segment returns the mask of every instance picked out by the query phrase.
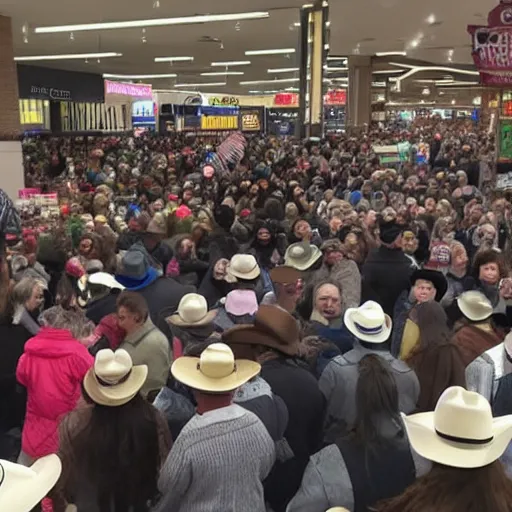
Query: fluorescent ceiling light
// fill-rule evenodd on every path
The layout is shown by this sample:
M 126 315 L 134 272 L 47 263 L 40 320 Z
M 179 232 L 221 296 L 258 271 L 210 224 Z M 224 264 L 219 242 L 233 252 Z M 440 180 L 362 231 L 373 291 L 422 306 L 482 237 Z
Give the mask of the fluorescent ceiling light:
M 223 72 L 206 72 L 200 73 L 200 76 L 224 76 L 228 75 L 232 76 L 235 75 L 244 75 L 244 72 L 236 71 L 225 71 Z
M 451 82 L 446 83 L 442 84 L 439 84 L 439 87 L 444 88 L 461 88 L 471 86 L 469 87 L 481 86 L 480 82 L 473 82 L 457 81 L 453 81 Z M 438 85 L 437 82 L 436 85 Z
M 132 28 L 145 28 L 161 26 L 177 25 L 229 21 L 237 21 L 269 18 L 269 12 L 248 12 L 246 13 L 218 14 L 212 15 L 199 15 L 182 17 L 140 20 L 113 22 L 102 22 L 96 23 L 58 26 L 38 27 L 35 28 L 35 33 L 54 33 L 117 29 Z
M 33 61 L 56 60 L 86 59 L 89 58 L 93 59 L 98 58 L 103 58 L 120 57 L 123 55 L 121 53 L 109 52 L 104 52 L 102 53 L 95 53 L 73 54 L 42 55 L 36 56 L 28 56 L 14 57 L 14 61 Z
M 434 14 L 431 14 L 427 17 L 426 22 L 430 25 L 432 25 L 436 23 L 436 18 Z
M 292 87 L 285 88 L 285 91 L 290 92 L 299 92 L 300 90 L 299 88 L 293 87 Z
M 174 86 L 178 88 L 181 87 L 218 87 L 225 86 L 227 82 L 211 82 L 207 83 L 197 83 L 181 84 L 177 84 Z
M 251 61 L 247 60 L 245 61 L 234 61 L 216 62 L 212 62 L 211 65 L 213 67 L 222 67 L 239 66 L 250 65 Z
M 300 27 L 301 25 L 301 23 L 300 22 L 297 22 L 293 23 L 293 26 L 296 27 Z
M 380 88 L 385 88 L 386 86 L 386 82 L 372 82 L 371 86 L 373 87 Z
M 323 69 L 328 72 L 347 71 L 348 71 L 348 67 L 330 67 L 326 65 L 325 65 Z
M 389 52 L 377 52 L 375 55 L 378 57 L 391 56 L 406 56 L 407 54 L 407 52 L 403 51 L 391 51 Z
M 172 78 L 178 77 L 177 75 L 172 73 L 168 74 L 162 74 L 132 75 L 110 74 L 105 73 L 102 78 L 125 79 L 131 80 L 146 79 Z
M 327 57 L 326 61 L 345 61 L 346 64 L 347 59 L 346 57 L 328 56 Z
M 333 78 L 329 78 L 330 81 L 348 81 L 348 77 L 335 77 Z
M 401 73 L 404 71 L 395 69 L 391 69 L 389 70 L 378 70 L 371 72 L 374 74 L 396 74 Z
M 295 82 L 299 82 L 299 78 L 288 78 L 286 79 L 266 80 L 246 81 L 242 81 L 241 80 L 240 85 L 248 85 L 267 84 Z
M 156 62 L 189 62 L 194 60 L 194 57 L 188 56 L 180 56 L 176 57 L 157 57 L 153 60 Z
M 272 69 L 269 69 L 268 68 L 267 73 L 281 73 L 294 72 L 299 71 L 299 68 L 276 68 Z
M 251 56 L 262 55 L 267 55 L 284 54 L 295 53 L 296 50 L 293 48 L 285 48 L 283 49 L 277 49 L 261 50 L 257 50 L 245 51 L 245 55 Z

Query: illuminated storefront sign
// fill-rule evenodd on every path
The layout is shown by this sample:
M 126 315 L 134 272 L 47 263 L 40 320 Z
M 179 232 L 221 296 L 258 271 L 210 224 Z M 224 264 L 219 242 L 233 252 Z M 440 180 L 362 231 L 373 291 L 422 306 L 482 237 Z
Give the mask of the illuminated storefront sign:
M 274 100 L 274 105 L 276 106 L 297 107 L 299 104 L 299 95 L 294 93 L 280 93 L 275 95 Z
M 239 104 L 239 99 L 235 97 L 226 96 L 224 97 L 212 97 L 208 98 L 208 104 L 211 106 L 238 106 Z
M 238 116 L 201 116 L 201 130 L 234 130 L 238 129 Z
M 116 82 L 105 80 L 105 94 L 114 94 L 139 98 L 152 98 L 152 85 L 144 84 L 134 84 L 130 83 Z
M 342 106 L 346 104 L 346 90 L 342 89 L 335 89 L 327 91 L 324 97 L 324 105 L 329 106 Z
M 246 112 L 243 112 L 240 117 L 241 117 L 241 131 L 261 131 L 261 122 L 260 113 L 257 111 L 250 111 Z

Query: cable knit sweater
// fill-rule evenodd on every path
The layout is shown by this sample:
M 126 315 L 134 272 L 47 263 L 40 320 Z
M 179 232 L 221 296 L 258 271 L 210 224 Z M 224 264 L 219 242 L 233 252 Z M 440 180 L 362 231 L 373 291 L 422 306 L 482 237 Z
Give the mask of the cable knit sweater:
M 201 415 L 196 414 L 184 428 L 175 442 L 161 472 L 158 486 L 163 496 L 155 511 L 159 512 L 265 512 L 265 503 L 262 482 L 274 464 L 275 456 L 275 448 L 274 443 L 263 424 L 254 414 L 237 405 L 233 404 L 227 407 L 208 412 Z

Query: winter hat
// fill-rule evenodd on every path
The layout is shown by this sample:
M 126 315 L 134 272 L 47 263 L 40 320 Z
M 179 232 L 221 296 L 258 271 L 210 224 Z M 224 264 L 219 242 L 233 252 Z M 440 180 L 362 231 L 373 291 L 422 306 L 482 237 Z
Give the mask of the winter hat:
M 214 216 L 215 220 L 219 226 L 228 231 L 229 231 L 235 219 L 235 213 L 233 209 L 226 205 L 221 205 L 215 209 Z
M 380 238 L 383 243 L 388 244 L 392 244 L 401 233 L 403 229 L 403 227 L 399 225 L 393 220 L 389 222 L 382 222 L 380 225 Z

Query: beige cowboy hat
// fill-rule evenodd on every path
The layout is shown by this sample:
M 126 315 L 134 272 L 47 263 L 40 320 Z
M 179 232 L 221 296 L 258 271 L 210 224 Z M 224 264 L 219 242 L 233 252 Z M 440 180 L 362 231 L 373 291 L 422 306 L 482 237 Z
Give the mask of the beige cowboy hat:
M 402 414 L 410 443 L 416 452 L 426 459 L 448 466 L 462 468 L 476 468 L 485 466 L 495 461 L 504 453 L 512 438 L 512 414 L 493 419 L 490 403 L 479 393 L 467 391 L 463 388 L 458 386 L 453 386 L 445 390 L 439 399 L 434 412 L 421 413 L 408 416 Z
M 249 254 L 235 254 L 231 259 L 226 268 L 228 276 L 234 281 L 238 279 L 249 280 L 253 280 L 260 276 L 260 269 L 254 256 Z
M 457 303 L 459 308 L 465 317 L 474 322 L 483 321 L 489 318 L 493 313 L 493 308 L 491 303 L 487 297 L 481 292 L 473 290 L 471 291 L 467 291 L 461 294 L 457 299 Z
M 368 301 L 357 308 L 348 308 L 345 313 L 344 318 L 345 327 L 359 340 L 371 343 L 383 343 L 387 341 L 391 333 L 392 327 L 392 321 L 389 315 L 385 314 L 381 306 L 377 303 L 373 301 Z
M 206 325 L 211 323 L 217 314 L 217 310 L 208 311 L 208 305 L 206 300 L 202 295 L 194 293 L 190 293 L 183 296 L 179 303 L 177 313 L 169 317 L 168 321 L 173 324 L 180 327 L 196 327 Z
M 242 359 L 235 360 L 232 350 L 226 345 L 222 343 L 215 343 L 210 345 L 202 352 L 200 357 L 181 357 L 174 361 L 171 368 L 172 375 L 179 381 L 193 389 L 213 393 L 223 393 L 235 390 L 260 373 L 261 365 L 253 361 Z
M 116 289 L 123 290 L 126 288 L 122 284 L 117 281 L 114 276 L 108 273 L 104 272 L 96 272 L 87 276 L 87 281 L 88 283 L 97 285 L 101 285 L 111 289 Z
M 37 459 L 32 466 L 28 467 L 5 460 L 0 460 L 0 510 L 7 512 L 30 512 L 47 494 L 54 486 L 59 479 L 62 469 L 61 461 L 57 455 L 53 454 Z
M 311 267 L 316 261 L 322 257 L 322 253 L 318 247 L 312 244 L 301 242 L 290 245 L 287 249 L 285 255 L 285 265 L 300 271 L 304 271 Z
M 91 399 L 97 404 L 114 407 L 124 405 L 134 398 L 146 381 L 148 370 L 147 365 L 140 365 L 134 366 L 131 357 L 127 351 L 123 349 L 119 349 L 114 352 L 109 349 L 103 349 L 98 352 L 96 356 L 94 365 L 87 373 L 84 379 L 84 386 L 85 390 Z

